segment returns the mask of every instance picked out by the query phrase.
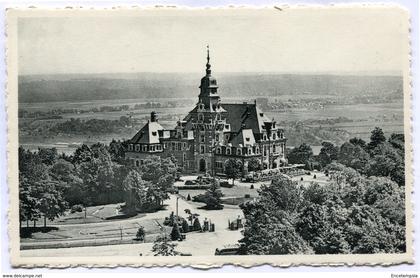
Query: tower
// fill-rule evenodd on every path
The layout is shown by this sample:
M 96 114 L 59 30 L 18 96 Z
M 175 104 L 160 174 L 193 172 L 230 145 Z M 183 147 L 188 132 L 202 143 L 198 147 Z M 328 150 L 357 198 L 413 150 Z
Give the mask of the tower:
M 201 79 L 199 99 L 199 103 L 204 104 L 204 109 L 208 110 L 212 112 L 217 110 L 220 104 L 220 97 L 218 94 L 218 88 L 217 81 L 211 74 L 211 67 L 210 60 L 209 47 L 207 44 L 207 56 L 206 71 L 206 75 Z

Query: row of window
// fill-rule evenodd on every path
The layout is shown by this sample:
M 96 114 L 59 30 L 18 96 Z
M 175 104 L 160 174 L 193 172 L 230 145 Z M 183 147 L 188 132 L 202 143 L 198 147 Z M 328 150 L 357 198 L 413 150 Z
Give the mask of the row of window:
M 275 140 L 279 138 L 280 139 L 284 139 L 284 133 L 280 130 L 276 131 L 278 132 L 273 132 L 271 135 L 270 141 L 271 140 Z M 263 140 L 268 140 L 268 138 L 267 134 L 264 134 L 263 136 Z
M 142 152 L 149 152 L 162 151 L 162 145 L 158 144 L 156 145 L 138 144 L 129 144 L 128 149 L 129 151 Z
M 164 148 L 173 151 L 177 151 L 188 150 L 186 142 L 165 142 L 164 144 Z
M 257 155 L 261 153 L 260 147 L 256 146 L 252 146 L 254 147 L 242 148 L 237 148 L 225 147 L 227 148 L 217 147 L 216 150 L 216 154 L 220 154 L 231 155 L 235 154 L 238 155 L 250 155 L 257 154 Z M 279 145 L 273 145 L 271 149 L 272 149 L 272 153 L 276 154 L 279 152 L 283 153 L 284 151 L 284 147 Z M 268 146 L 263 146 L 262 149 L 264 156 L 267 156 L 268 150 Z M 200 148 L 200 153 L 204 153 L 206 147 L 201 145 Z

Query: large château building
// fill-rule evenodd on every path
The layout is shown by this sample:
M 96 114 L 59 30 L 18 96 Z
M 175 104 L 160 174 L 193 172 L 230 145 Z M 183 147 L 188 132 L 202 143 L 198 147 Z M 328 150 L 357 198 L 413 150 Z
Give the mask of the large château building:
M 184 173 L 208 173 L 223 174 L 225 161 L 231 158 L 241 160 L 243 167 L 243 174 L 248 173 L 248 161 L 255 159 L 260 161 L 263 169 L 278 168 L 287 164 L 285 157 L 286 140 L 283 129 L 279 128 L 274 120 L 269 120 L 257 106 L 256 101 L 252 103 L 230 104 L 221 102 L 221 98 L 218 93 L 218 86 L 216 78 L 212 76 L 209 53 L 207 49 L 206 75 L 201 79 L 200 90 L 197 104 L 182 121 L 178 121 L 177 125 L 174 129 L 166 130 L 159 124 L 157 114 L 152 111 L 150 120 L 144 126 L 129 142 L 128 149 L 126 155 L 136 166 L 140 166 L 144 159 L 153 155 L 164 157 L 174 156 L 178 162 L 178 166 L 182 168 Z

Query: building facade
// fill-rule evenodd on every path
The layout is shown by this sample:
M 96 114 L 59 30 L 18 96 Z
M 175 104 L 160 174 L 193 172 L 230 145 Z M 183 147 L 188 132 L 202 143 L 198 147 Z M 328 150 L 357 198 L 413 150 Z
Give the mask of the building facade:
M 234 104 L 222 103 L 218 90 L 217 80 L 211 74 L 209 51 L 207 51 L 206 75 L 202 78 L 199 86 L 200 90 L 197 104 L 182 121 L 178 121 L 177 125 L 174 129 L 166 130 L 159 124 L 157 114 L 152 111 L 150 120 L 144 126 L 129 142 L 126 155 L 136 166 L 140 166 L 144 159 L 153 155 L 164 157 L 174 156 L 184 173 L 208 173 L 220 175 L 224 173 L 224 165 L 227 159 L 237 159 L 241 161 L 243 166 L 243 175 L 248 173 L 248 164 L 251 160 L 258 161 L 263 169 L 279 168 L 288 164 L 285 158 L 286 140 L 283 129 L 279 128 L 274 120 L 270 120 L 257 106 L 256 101 L 249 103 Z

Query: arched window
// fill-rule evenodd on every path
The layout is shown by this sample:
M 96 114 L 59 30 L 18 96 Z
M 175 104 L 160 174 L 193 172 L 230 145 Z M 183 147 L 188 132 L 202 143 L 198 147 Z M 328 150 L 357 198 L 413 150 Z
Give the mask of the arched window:
M 237 150 L 237 155 L 241 155 L 242 153 L 241 149 L 239 147 Z
M 221 148 L 219 146 L 216 150 L 216 153 L 219 154 L 221 153 Z
M 198 114 L 198 119 L 199 121 L 203 121 L 204 119 L 204 115 L 202 114 Z
M 231 155 L 231 148 L 229 147 L 226 149 L 226 153 L 227 155 Z

